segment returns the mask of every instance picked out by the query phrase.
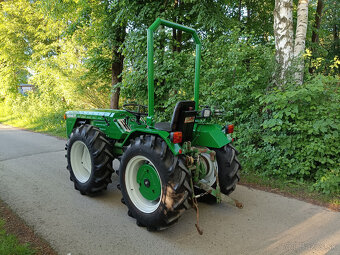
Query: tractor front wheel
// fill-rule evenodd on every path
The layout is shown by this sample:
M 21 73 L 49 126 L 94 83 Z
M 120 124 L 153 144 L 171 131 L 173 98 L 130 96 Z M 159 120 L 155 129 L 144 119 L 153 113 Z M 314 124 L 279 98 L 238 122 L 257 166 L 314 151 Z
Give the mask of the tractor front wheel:
M 190 186 L 190 174 L 184 164 L 183 159 L 179 156 L 174 156 L 168 148 L 166 143 L 161 138 L 149 135 L 142 136 L 135 138 L 127 148 L 122 157 L 119 171 L 121 191 L 123 196 L 124 201 L 129 211 L 129 215 L 135 218 L 139 226 L 144 226 L 151 230 L 157 230 L 168 227 L 177 221 L 184 211 L 190 207 L 193 192 Z
M 71 134 L 66 146 L 67 153 L 66 155 L 68 164 L 67 167 L 70 173 L 70 180 L 74 182 L 75 189 L 79 190 L 82 195 L 91 195 L 106 189 L 108 185 L 111 181 L 111 177 L 113 172 L 112 163 L 113 160 L 112 149 L 109 142 L 106 138 L 104 133 L 103 133 L 97 128 L 91 125 L 86 124 L 76 128 L 74 130 Z

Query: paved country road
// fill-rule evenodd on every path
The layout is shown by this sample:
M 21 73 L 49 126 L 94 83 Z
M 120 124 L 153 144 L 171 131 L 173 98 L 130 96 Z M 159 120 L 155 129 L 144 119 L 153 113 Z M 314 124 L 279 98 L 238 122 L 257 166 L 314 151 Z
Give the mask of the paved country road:
M 200 224 L 204 231 L 203 235 L 199 236 L 195 228 L 195 214 L 193 210 L 187 211 L 177 224 L 171 228 L 160 232 L 151 232 L 137 226 L 134 219 L 128 217 L 126 207 L 120 202 L 121 194 L 116 188 L 118 177 L 113 175 L 113 182 L 106 193 L 96 197 L 83 196 L 74 189 L 67 173 L 64 147 L 66 141 L 49 136 L 17 129 L 0 124 L 0 197 L 39 234 L 47 240 L 61 254 L 83 255 L 130 254 L 292 254 L 340 254 L 340 213 L 304 202 L 274 194 L 238 186 L 232 196 L 244 203 L 244 209 L 238 209 L 226 204 L 212 205 L 200 204 Z

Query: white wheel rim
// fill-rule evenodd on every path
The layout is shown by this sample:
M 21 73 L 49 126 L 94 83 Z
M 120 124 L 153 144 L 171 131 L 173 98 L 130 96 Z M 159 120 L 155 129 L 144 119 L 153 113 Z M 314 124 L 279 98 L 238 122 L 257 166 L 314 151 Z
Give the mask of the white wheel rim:
M 201 181 L 202 182 L 210 186 L 212 186 L 216 181 L 215 168 L 217 173 L 218 173 L 218 166 L 216 158 L 214 162 L 211 161 L 210 156 L 210 155 L 206 153 L 202 153 L 201 156 L 203 157 L 202 161 L 208 171 L 207 174 Z
M 161 185 L 161 192 L 160 197 L 156 200 L 152 201 L 145 198 L 143 196 L 139 191 L 140 185 L 137 181 L 137 174 L 140 166 L 146 163 L 150 164 L 156 171 L 160 181 L 161 179 L 153 163 L 144 156 L 139 155 L 130 159 L 126 167 L 125 174 L 125 184 L 127 192 L 132 203 L 141 211 L 145 213 L 152 213 L 158 208 L 161 201 L 162 193 L 162 182 Z
M 70 158 L 72 170 L 76 178 L 79 182 L 84 183 L 88 181 L 91 175 L 92 163 L 91 157 L 88 149 L 86 145 L 81 141 L 78 141 L 74 142 L 71 148 L 70 154 Z

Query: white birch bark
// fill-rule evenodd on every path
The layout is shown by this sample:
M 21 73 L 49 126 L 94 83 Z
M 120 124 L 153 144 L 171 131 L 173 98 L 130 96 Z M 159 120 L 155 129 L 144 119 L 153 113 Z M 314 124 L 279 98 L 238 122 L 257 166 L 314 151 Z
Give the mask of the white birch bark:
M 274 19 L 274 34 L 275 38 L 276 58 L 277 68 L 275 77 L 275 81 L 276 85 L 280 87 L 285 84 L 288 73 L 293 57 L 293 48 L 294 44 L 293 37 L 293 20 L 292 9 L 293 5 L 292 0 L 275 0 Z
M 300 86 L 303 82 L 304 66 L 303 52 L 304 54 L 305 48 L 305 43 L 307 30 L 308 18 L 308 8 L 309 0 L 299 0 L 298 4 L 297 17 L 297 23 L 295 39 L 294 52 L 294 61 L 296 64 L 296 70 L 294 75 L 296 81 Z

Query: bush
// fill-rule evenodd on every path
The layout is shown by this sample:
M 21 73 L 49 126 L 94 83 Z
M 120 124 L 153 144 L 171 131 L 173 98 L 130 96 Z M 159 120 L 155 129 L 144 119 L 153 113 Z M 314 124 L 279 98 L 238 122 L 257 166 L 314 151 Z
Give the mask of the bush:
M 339 193 L 340 182 L 339 171 L 340 160 L 339 135 L 340 120 L 339 113 L 339 104 L 340 98 L 338 91 L 339 78 L 319 75 L 307 81 L 300 87 L 293 84 L 287 85 L 284 90 L 276 90 L 260 97 L 260 105 L 262 109 L 261 122 L 259 126 L 259 121 L 249 122 L 250 126 L 254 123 L 253 132 L 248 133 L 243 131 L 240 147 L 244 149 L 244 155 L 247 166 L 265 175 L 294 179 L 313 181 L 315 189 L 326 193 Z M 255 140 L 251 134 L 259 136 Z
M 2 103 L 0 100 L 0 122 L 4 122 L 6 124 L 12 125 L 23 128 L 26 128 L 41 132 L 47 132 L 59 136 L 65 136 L 66 133 L 65 128 L 65 122 L 63 118 L 64 112 L 73 107 L 72 105 L 68 105 L 62 100 L 55 97 L 39 96 L 39 93 L 31 93 L 27 96 L 18 95 L 17 97 L 8 97 Z
M 321 171 L 317 171 L 316 182 L 313 186 L 314 189 L 322 192 L 326 194 L 334 193 L 335 194 L 340 194 L 340 170 L 338 169 L 334 169 L 332 170 L 328 170 L 325 172 Z

